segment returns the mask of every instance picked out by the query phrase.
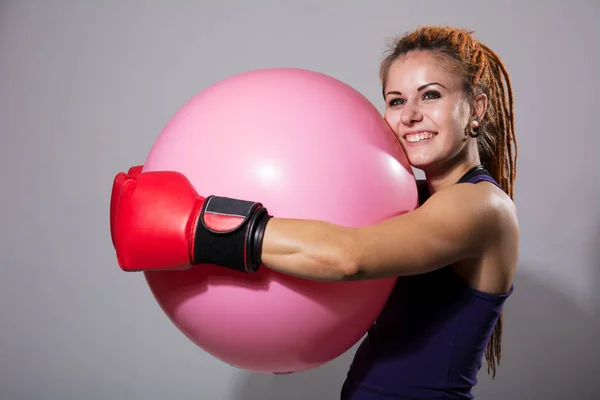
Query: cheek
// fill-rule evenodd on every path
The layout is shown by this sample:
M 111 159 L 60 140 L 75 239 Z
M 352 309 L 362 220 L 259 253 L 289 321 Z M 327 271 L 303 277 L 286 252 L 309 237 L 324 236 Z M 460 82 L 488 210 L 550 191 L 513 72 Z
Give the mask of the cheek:
M 397 112 L 389 111 L 389 110 L 384 113 L 384 118 L 387 123 L 397 135 L 398 128 L 400 121 L 400 114 Z
M 447 105 L 444 107 L 437 107 L 430 110 L 429 116 L 441 130 L 449 131 L 453 133 L 457 133 L 462 130 L 463 119 L 464 119 L 462 107 L 455 105 Z
M 468 124 L 469 120 L 470 109 L 468 105 L 464 102 L 458 102 L 452 111 L 452 115 L 454 123 L 457 129 L 463 132 L 466 125 Z

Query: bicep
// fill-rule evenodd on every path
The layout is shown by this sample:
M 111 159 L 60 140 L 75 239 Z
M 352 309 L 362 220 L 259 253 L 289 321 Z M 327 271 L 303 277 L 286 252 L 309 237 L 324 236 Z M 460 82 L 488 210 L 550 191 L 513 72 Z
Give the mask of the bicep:
M 372 278 L 391 276 L 411 275 L 429 272 L 443 267 L 465 258 L 477 255 L 482 249 L 487 239 L 493 235 L 493 215 L 493 210 L 489 203 L 481 202 L 481 188 L 468 187 L 450 189 L 431 197 L 426 204 L 412 212 L 360 229 L 362 253 L 358 263 L 359 275 Z

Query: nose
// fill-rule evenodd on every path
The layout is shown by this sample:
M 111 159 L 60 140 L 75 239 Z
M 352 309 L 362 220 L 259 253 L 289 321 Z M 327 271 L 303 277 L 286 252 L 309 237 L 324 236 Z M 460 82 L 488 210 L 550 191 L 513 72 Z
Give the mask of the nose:
M 411 104 L 407 104 L 403 108 L 401 117 L 401 121 L 404 125 L 409 126 L 413 125 L 415 123 L 422 121 L 423 117 L 422 113 L 417 106 Z

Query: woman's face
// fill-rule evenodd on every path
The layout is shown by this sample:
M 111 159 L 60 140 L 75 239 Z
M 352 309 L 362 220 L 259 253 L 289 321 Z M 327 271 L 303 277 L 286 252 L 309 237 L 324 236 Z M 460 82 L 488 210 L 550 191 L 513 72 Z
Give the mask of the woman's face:
M 400 57 L 390 67 L 384 92 L 386 104 L 385 119 L 397 136 L 412 166 L 426 171 L 429 167 L 444 165 L 461 156 L 477 150 L 476 142 L 465 133 L 470 120 L 470 108 L 462 90 L 462 82 L 460 76 L 450 73 L 440 61 L 440 57 L 424 51 L 416 51 Z

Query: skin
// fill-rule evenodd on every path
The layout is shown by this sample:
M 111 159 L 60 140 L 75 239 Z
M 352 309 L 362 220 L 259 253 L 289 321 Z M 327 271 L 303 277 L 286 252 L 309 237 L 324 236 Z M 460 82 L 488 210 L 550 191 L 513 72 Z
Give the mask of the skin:
M 364 227 L 345 227 L 321 221 L 274 218 L 267 225 L 263 242 L 262 261 L 266 267 L 287 274 L 309 279 L 327 281 L 347 281 L 419 274 L 450 266 L 471 288 L 490 293 L 506 293 L 512 284 L 518 257 L 519 230 L 516 209 L 511 199 L 501 190 L 489 182 L 473 184 L 454 184 L 466 171 L 480 163 L 476 140 L 467 134 L 474 117 L 484 117 L 488 103 L 485 95 L 480 95 L 470 107 L 462 91 L 460 77 L 444 68 L 438 58 L 427 52 L 410 52 L 396 60 L 390 68 L 387 85 L 384 89 L 386 105 L 385 118 L 400 142 L 411 164 L 424 171 L 431 195 L 427 202 L 412 212 Z M 420 131 L 434 132 L 435 136 L 424 144 L 412 145 L 407 141 L 407 134 Z

